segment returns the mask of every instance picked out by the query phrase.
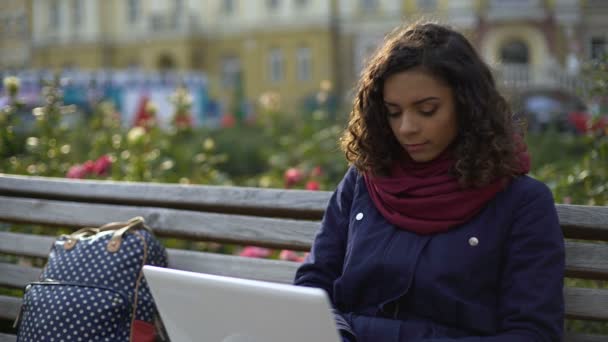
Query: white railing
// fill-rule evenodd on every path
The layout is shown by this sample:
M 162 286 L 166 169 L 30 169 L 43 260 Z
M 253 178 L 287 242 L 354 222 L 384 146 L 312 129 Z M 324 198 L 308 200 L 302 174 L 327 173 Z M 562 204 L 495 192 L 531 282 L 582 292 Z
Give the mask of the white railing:
M 491 0 L 487 9 L 486 18 L 490 20 L 531 19 L 544 19 L 547 15 L 547 11 L 543 2 L 539 0 Z
M 530 88 L 547 88 L 562 89 L 573 93 L 577 93 L 583 91 L 588 88 L 589 82 L 579 75 L 570 73 L 558 66 L 534 66 L 518 64 L 500 64 L 493 68 L 494 75 L 499 86 L 507 89 L 516 90 L 520 90 Z
M 531 72 L 531 68 L 526 65 L 508 64 L 502 64 L 495 67 L 494 72 L 496 80 L 499 85 L 509 89 L 514 88 L 527 88 L 531 86 Z

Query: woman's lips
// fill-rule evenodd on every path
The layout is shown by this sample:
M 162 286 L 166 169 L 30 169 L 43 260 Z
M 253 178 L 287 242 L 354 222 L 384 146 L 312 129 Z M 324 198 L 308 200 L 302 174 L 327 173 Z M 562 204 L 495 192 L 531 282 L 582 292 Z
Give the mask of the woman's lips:
M 409 153 L 414 153 L 419 152 L 425 149 L 428 144 L 428 142 L 424 142 L 426 143 L 414 144 L 406 144 L 404 145 L 406 149 Z

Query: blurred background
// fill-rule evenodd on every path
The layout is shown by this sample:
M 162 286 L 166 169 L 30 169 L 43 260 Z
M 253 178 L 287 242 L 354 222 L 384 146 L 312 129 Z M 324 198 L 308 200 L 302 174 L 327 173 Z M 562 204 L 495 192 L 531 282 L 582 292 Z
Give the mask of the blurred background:
M 565 112 L 580 112 L 585 110 L 578 99 L 570 96 L 586 86 L 580 76 L 581 62 L 602 56 L 607 47 L 608 5 L 606 0 L 247 0 L 5 0 L 0 3 L 0 66 L 5 74 L 17 74 L 23 81 L 22 95 L 34 106 L 40 79 L 49 77 L 49 72 L 61 70 L 66 85 L 79 88 L 65 95 L 64 102 L 81 105 L 83 110 L 89 110 L 84 88 L 110 95 L 127 123 L 134 117 L 139 98 L 147 93 L 159 105 L 161 122 L 168 113 L 165 91 L 183 81 L 195 92 L 194 118 L 197 125 L 218 126 L 227 112 L 242 118 L 256 115 L 260 98 L 267 92 L 275 93 L 284 108 L 313 107 L 320 83 L 325 82 L 337 104 L 349 103 L 352 88 L 366 58 L 377 46 L 384 35 L 397 25 L 421 18 L 435 19 L 453 26 L 467 35 L 487 62 L 495 68 L 497 77 L 506 92 L 523 97 L 523 109 L 532 114 L 534 129 L 549 122 L 561 106 Z
M 449 24 L 465 34 L 492 69 L 501 90 L 513 107 L 516 116 L 527 122 L 527 143 L 532 155 L 532 175 L 549 185 L 557 203 L 607 205 L 608 199 L 608 0 L 0 0 L 0 151 L 0 173 L 89 179 L 267 187 L 332 191 L 348 166 L 336 143 L 350 112 L 355 83 L 367 58 L 394 27 L 424 18 Z M 181 244 L 194 249 L 300 261 L 304 255 L 254 248 L 165 240 L 168 246 Z M 46 228 L 0 224 L 0 229 L 53 234 L 63 232 Z M 580 322 L 569 321 L 570 329 L 608 332 L 606 325 L 580 326 Z M 568 279 L 572 286 L 608 287 L 606 283 Z M 0 326 L 6 332 L 9 323 L 3 322 Z
M 355 83 L 367 58 L 394 27 L 424 18 L 448 24 L 464 33 L 491 67 L 502 92 L 510 102 L 517 117 L 527 122 L 527 141 L 533 157 L 532 175 L 549 184 L 558 202 L 605 205 L 608 197 L 608 66 L 608 0 L 0 0 L 0 98 L 0 172 L 61 177 L 332 190 L 348 167 L 336 143 L 350 113 Z

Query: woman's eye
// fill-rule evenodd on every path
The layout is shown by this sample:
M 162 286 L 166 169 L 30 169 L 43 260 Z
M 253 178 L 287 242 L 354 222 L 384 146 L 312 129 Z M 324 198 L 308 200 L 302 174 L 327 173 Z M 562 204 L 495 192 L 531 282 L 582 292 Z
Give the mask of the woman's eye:
M 429 116 L 433 115 L 436 111 L 436 108 L 431 108 L 433 109 L 420 110 L 420 112 L 422 115 Z
M 392 118 L 396 117 L 400 115 L 400 112 L 390 112 L 389 111 L 388 116 Z

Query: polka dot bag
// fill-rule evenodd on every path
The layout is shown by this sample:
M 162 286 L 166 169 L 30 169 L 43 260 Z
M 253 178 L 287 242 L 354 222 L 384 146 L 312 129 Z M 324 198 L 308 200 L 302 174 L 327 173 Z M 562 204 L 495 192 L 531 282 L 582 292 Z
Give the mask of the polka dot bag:
M 167 266 L 166 251 L 139 216 L 125 222 L 110 223 L 98 228 L 83 228 L 71 234 L 59 237 L 52 246 L 47 263 L 38 281 L 28 284 L 25 290 L 21 312 L 15 323 L 18 329 L 17 341 L 106 341 L 117 342 L 121 341 L 144 342 L 162 340 L 157 332 L 159 317 L 148 286 L 142 272 L 143 265 Z

